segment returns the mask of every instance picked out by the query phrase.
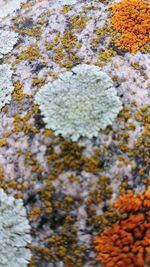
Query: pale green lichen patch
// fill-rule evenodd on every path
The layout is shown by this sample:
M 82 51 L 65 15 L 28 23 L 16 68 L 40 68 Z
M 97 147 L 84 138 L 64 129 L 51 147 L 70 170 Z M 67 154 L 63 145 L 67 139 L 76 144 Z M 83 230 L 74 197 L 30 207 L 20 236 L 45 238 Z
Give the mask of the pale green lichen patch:
M 12 73 L 11 66 L 7 64 L 3 64 L 5 65 L 0 65 L 0 109 L 10 102 L 11 98 L 11 93 L 13 92 L 14 88 L 11 78 L 12 78 Z
M 58 4 L 63 5 L 72 5 L 76 3 L 78 1 L 76 0 L 59 0 L 58 3 Z
M 46 85 L 35 95 L 35 103 L 39 105 L 45 121 L 47 125 L 47 128 L 51 128 L 55 131 L 56 135 L 61 134 L 66 138 L 70 138 L 74 141 L 77 141 L 80 136 L 84 136 L 90 138 L 93 136 L 97 136 L 100 129 L 105 129 L 107 126 L 112 124 L 122 107 L 122 105 L 113 86 L 113 82 L 107 74 L 101 71 L 99 67 L 93 65 L 81 64 L 74 68 L 70 71 L 66 72 L 59 76 L 59 78 L 53 82 Z
M 24 207 L 23 206 L 23 201 L 20 199 L 16 199 L 12 196 L 8 196 L 3 190 L 4 189 L 0 189 L 0 233 L 1 231 L 0 238 L 0 266 L 3 267 L 26 267 L 31 257 L 31 253 L 29 249 L 25 248 L 27 244 L 31 242 L 30 229 L 30 227 L 28 221 L 26 217 L 26 212 Z
M 0 19 L 5 17 L 14 12 L 15 10 L 20 9 L 20 5 L 22 1 L 23 3 L 23 0 L 1 0 L 0 5 Z
M 13 48 L 16 43 L 17 43 L 18 39 L 18 35 L 17 33 L 3 30 L 0 30 L 0 58 L 4 57 L 2 56 L 10 52 Z

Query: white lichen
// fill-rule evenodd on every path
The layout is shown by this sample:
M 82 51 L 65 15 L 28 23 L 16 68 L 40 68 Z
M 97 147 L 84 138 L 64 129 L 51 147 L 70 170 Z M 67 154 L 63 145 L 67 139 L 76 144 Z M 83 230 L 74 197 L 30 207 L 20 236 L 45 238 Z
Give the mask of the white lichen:
M 59 0 L 59 3 L 62 5 L 72 5 L 78 2 L 76 1 L 78 0 Z
M 18 39 L 18 35 L 17 33 L 3 30 L 0 30 L 0 58 L 4 57 L 2 56 L 10 52 L 13 48 L 16 43 L 17 43 Z
M 31 243 L 30 228 L 29 223 L 26 216 L 26 211 L 23 205 L 23 201 L 20 199 L 16 199 L 12 196 L 8 196 L 1 188 L 0 191 L 0 267 L 27 267 L 28 264 L 31 257 L 31 251 L 26 247 L 27 243 Z
M 11 78 L 13 73 L 11 69 L 11 66 L 7 64 L 2 64 L 4 65 L 0 65 L 0 110 L 6 105 L 4 104 L 8 104 L 10 102 L 11 98 L 11 93 L 13 92 L 14 88 Z
M 70 138 L 75 142 L 80 136 L 84 136 L 90 138 L 93 136 L 97 136 L 100 129 L 105 129 L 107 126 L 112 124 L 122 108 L 122 104 L 113 85 L 111 78 L 98 67 L 93 65 L 82 64 L 75 67 L 70 71 L 67 71 L 61 75 L 60 75 L 58 79 L 42 87 L 40 91 L 35 96 L 35 103 L 39 105 L 42 115 L 47 127 L 53 129 L 56 135 L 61 134 L 66 138 Z
M 20 9 L 20 4 L 24 1 L 22 0 L 0 0 L 0 19 L 5 17 L 10 14 L 12 14 L 15 10 Z

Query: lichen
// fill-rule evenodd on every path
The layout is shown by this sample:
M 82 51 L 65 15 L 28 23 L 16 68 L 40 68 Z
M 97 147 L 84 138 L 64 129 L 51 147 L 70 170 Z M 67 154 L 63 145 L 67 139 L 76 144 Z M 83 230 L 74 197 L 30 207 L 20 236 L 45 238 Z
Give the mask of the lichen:
M 72 5 L 76 3 L 78 1 L 76 0 L 59 0 L 59 3 L 62 5 Z
M 135 194 L 131 191 L 119 197 L 114 204 L 114 206 L 118 211 L 122 215 L 126 215 L 124 219 L 121 219 L 115 223 L 111 228 L 101 231 L 98 236 L 94 238 L 94 242 L 95 248 L 98 254 L 98 260 L 107 267 L 120 266 L 139 266 L 137 267 L 149 266 L 150 262 L 150 255 L 149 257 L 150 249 L 150 244 L 149 240 L 150 234 L 150 226 L 149 222 L 150 218 L 150 210 L 149 212 L 150 204 L 150 187 L 143 193 Z
M 18 39 L 18 35 L 17 33 L 3 30 L 0 30 L 0 58 L 4 57 L 2 56 L 8 53 L 12 50 Z
M 150 40 L 149 36 L 150 24 L 150 15 L 149 17 L 150 9 L 150 5 L 148 1 L 142 0 L 122 0 L 121 2 L 117 3 L 113 3 L 111 6 L 112 11 L 112 15 L 111 19 L 112 27 L 117 31 L 121 33 L 121 37 L 116 41 L 116 45 L 123 49 L 129 50 L 130 51 L 134 54 L 135 53 Z
M 116 92 L 111 79 L 107 74 L 101 71 L 99 67 L 85 64 L 81 64 L 71 70 L 64 73 L 56 80 L 42 87 L 35 97 L 35 103 L 39 105 L 42 113 L 44 122 L 47 124 L 47 128 L 50 128 L 54 130 L 56 135 L 61 134 L 66 138 L 71 138 L 74 142 L 81 136 L 85 136 L 89 138 L 93 136 L 97 136 L 100 129 L 105 129 L 107 126 L 112 124 L 122 107 L 121 102 Z
M 12 93 L 14 89 L 13 84 L 11 79 L 12 75 L 12 73 L 11 66 L 7 64 L 3 64 L 5 65 L 0 65 L 0 109 L 10 102 L 11 98 L 11 93 Z
M 0 266 L 3 267 L 26 267 L 31 257 L 31 253 L 29 249 L 26 248 L 27 243 L 31 243 L 30 228 L 28 221 L 26 217 L 26 212 L 24 207 L 23 206 L 23 201 L 20 199 L 16 199 L 12 196 L 8 196 L 1 188 L 0 191 L 0 233 L 1 231 L 0 238 Z
M 5 17 L 10 14 L 14 12 L 15 10 L 20 9 L 20 5 L 22 1 L 23 3 L 23 0 L 1 0 L 0 7 L 0 19 Z

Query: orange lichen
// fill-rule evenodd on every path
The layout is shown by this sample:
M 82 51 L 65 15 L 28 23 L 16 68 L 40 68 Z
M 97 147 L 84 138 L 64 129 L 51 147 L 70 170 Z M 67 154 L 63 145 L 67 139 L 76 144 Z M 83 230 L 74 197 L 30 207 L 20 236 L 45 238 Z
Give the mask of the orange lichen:
M 118 209 L 121 213 L 126 212 L 139 211 L 142 207 L 142 201 L 140 196 L 138 195 L 137 197 L 136 195 L 134 196 L 132 192 L 128 192 L 127 194 L 120 196 L 120 198 L 116 201 L 114 206 Z
M 128 216 L 114 223 L 112 227 L 100 232 L 99 235 L 94 238 L 94 246 L 98 254 L 98 260 L 102 263 L 107 267 L 115 267 L 113 266 L 124 267 L 126 266 L 131 267 L 138 267 L 149 266 L 150 262 L 150 257 L 149 255 L 150 249 L 150 195 L 150 186 L 143 194 L 141 193 L 134 195 L 131 191 L 123 195 L 114 203 L 114 207 L 117 209 L 120 214 L 125 214 Z
M 113 29 L 114 29 L 122 34 L 120 38 L 116 41 L 116 45 L 123 49 L 129 50 L 130 51 L 134 54 L 137 50 L 143 46 L 149 41 L 150 41 L 150 5 L 148 1 L 142 0 L 122 0 L 121 2 L 112 4 L 111 6 L 112 12 L 112 16 L 111 21 Z

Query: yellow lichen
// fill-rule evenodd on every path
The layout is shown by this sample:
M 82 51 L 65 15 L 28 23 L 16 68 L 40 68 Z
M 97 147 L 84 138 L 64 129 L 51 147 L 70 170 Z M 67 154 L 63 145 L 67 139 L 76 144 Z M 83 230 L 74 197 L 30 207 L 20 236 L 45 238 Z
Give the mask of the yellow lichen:
M 98 58 L 99 60 L 106 63 L 109 62 L 112 56 L 116 55 L 116 52 L 112 49 L 108 49 L 105 51 L 103 51 L 99 53 Z
M 23 91 L 22 86 L 19 82 L 15 82 L 14 85 L 14 90 L 12 94 L 12 96 L 17 100 L 15 101 L 20 101 L 26 97 L 26 95 Z
M 83 30 L 86 25 L 86 23 L 87 21 L 85 16 L 74 15 L 74 16 L 70 18 L 70 21 L 73 28 L 80 32 L 81 31 Z
M 4 139 L 0 139 L 0 147 L 7 145 L 6 144 L 6 140 Z

